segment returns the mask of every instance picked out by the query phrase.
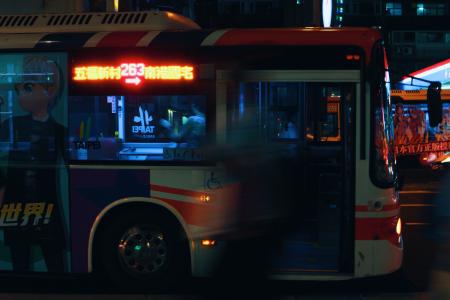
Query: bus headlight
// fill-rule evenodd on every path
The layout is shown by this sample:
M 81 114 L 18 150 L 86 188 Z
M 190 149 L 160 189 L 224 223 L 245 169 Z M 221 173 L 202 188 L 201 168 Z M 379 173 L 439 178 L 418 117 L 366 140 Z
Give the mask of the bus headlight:
M 402 226 L 401 219 L 399 216 L 396 226 L 396 233 L 400 236 L 402 232 Z

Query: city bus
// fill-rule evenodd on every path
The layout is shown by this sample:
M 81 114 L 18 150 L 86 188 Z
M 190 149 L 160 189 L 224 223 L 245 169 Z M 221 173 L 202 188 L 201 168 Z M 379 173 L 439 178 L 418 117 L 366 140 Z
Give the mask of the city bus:
M 298 179 L 298 227 L 284 238 L 280 255 L 271 261 L 269 276 L 275 280 L 340 280 L 381 275 L 397 271 L 402 263 L 403 247 L 396 180 L 388 67 L 381 34 L 374 28 L 279 28 L 203 30 L 191 20 L 170 12 L 145 12 L 93 13 L 0 16 L 0 152 L 1 156 L 0 269 L 6 273 L 83 273 L 104 274 L 117 283 L 131 288 L 157 282 L 167 282 L 181 275 L 207 277 L 212 275 L 227 246 L 227 240 L 213 234 L 223 219 L 233 219 L 233 187 L 237 186 L 220 160 L 206 150 L 233 145 L 246 134 L 236 134 L 246 128 L 263 143 L 283 149 L 301 161 Z
M 427 101 L 427 90 L 392 90 L 391 94 L 393 105 L 395 136 L 394 142 L 395 146 L 395 153 L 398 158 L 400 165 L 407 167 L 427 166 L 435 169 L 442 169 L 448 161 L 450 146 L 449 142 L 450 138 L 450 91 L 445 89 L 441 90 L 442 112 L 442 119 L 437 126 L 431 126 Z

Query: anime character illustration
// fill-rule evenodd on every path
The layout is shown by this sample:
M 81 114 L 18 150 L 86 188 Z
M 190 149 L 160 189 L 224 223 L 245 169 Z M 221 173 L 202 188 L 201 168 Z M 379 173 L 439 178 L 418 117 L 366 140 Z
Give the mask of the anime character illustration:
M 437 141 L 444 141 L 449 140 L 450 136 L 450 109 L 448 109 L 443 111 L 442 120 L 440 124 L 438 126 L 436 134 L 435 132 L 436 140 Z
M 408 141 L 408 120 L 404 113 L 404 109 L 402 104 L 398 104 L 395 109 L 394 124 L 394 130 L 395 144 L 398 145 L 406 144 Z
M 409 109 L 409 115 L 410 113 L 409 122 L 409 128 L 411 132 L 408 143 L 411 144 L 417 144 L 423 142 L 424 135 L 425 131 L 424 114 L 420 109 L 414 106 L 410 106 Z
M 31 56 L 23 56 L 22 74 L 18 74 L 14 88 L 16 93 L 13 116 L 1 123 L 0 132 L 1 143 L 9 143 L 9 150 L 6 156 L 6 163 L 0 183 L 1 188 L 4 193 L 0 213 L 0 225 L 4 232 L 5 243 L 10 249 L 12 265 L 14 271 L 24 272 L 33 271 L 31 259 L 33 246 L 39 246 L 47 268 L 48 272 L 63 272 L 65 268 L 64 250 L 66 246 L 66 241 L 59 189 L 60 185 L 58 171 L 62 168 L 65 156 L 65 127 L 57 122 L 51 114 L 60 94 L 62 78 L 59 68 L 55 61 L 50 60 L 43 56 Z

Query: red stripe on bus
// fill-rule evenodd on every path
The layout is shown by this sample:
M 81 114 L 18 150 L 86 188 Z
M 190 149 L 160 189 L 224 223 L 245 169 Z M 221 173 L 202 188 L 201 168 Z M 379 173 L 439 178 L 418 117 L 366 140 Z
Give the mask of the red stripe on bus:
M 375 210 L 371 208 L 369 211 L 369 205 L 356 205 L 355 207 L 355 211 L 358 212 L 375 212 L 386 211 L 390 211 L 395 210 L 399 208 L 399 204 L 392 204 L 390 205 L 384 205 L 381 210 Z
M 213 221 L 215 221 L 210 218 L 215 215 L 215 207 L 208 205 L 191 203 L 189 202 L 184 202 L 165 198 L 152 196 L 152 198 L 160 200 L 168 204 L 174 208 L 182 217 L 185 222 L 189 225 L 194 225 L 207 227 L 211 226 Z
M 167 193 L 175 194 L 185 196 L 195 197 L 200 198 L 200 197 L 205 195 L 205 194 L 200 192 L 189 190 L 159 185 L 151 184 L 150 186 L 151 190 Z
M 398 247 L 399 243 L 399 237 L 396 232 L 396 228 L 399 216 L 393 216 L 395 217 L 377 218 L 355 218 L 355 240 L 386 240 Z
M 96 47 L 131 47 L 136 45 L 139 41 L 147 32 L 145 31 L 137 31 L 133 32 L 112 32 L 108 34 L 100 40 Z

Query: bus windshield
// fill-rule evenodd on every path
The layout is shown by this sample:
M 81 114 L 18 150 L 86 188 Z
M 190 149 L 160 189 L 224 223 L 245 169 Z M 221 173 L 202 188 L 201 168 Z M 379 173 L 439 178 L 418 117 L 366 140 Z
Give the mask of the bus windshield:
M 389 74 L 387 70 L 387 61 L 383 46 L 380 42 L 374 47 L 373 72 L 374 79 L 372 82 L 372 104 L 374 116 L 373 119 L 373 143 L 371 159 L 371 174 L 372 180 L 376 185 L 384 187 L 390 187 L 394 183 L 395 177 L 395 165 L 393 143 L 394 139 L 393 120 L 391 113 L 390 88 L 389 85 Z

